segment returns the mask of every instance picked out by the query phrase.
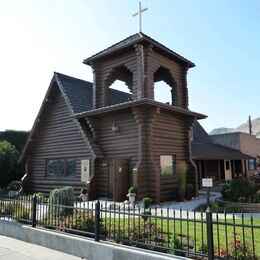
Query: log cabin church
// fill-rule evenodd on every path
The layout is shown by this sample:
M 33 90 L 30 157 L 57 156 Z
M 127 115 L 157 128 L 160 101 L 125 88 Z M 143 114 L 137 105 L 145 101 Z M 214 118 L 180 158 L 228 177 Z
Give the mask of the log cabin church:
M 188 174 L 187 181 L 194 184 L 197 190 L 199 185 L 197 167 L 192 158 L 192 129 L 196 120 L 205 118 L 207 116 L 188 110 L 187 71 L 196 65 L 192 62 L 174 52 L 148 36 L 141 32 L 131 36 L 96 54 L 84 60 L 84 64 L 91 66 L 93 73 L 93 83 L 88 82 L 58 73 L 54 74 L 31 132 L 21 157 L 27 176 L 23 182 L 23 189 L 28 192 L 42 192 L 47 194 L 56 187 L 65 186 L 72 186 L 78 194 L 81 187 L 87 185 L 90 198 L 105 197 L 119 201 L 125 200 L 128 189 L 131 185 L 137 187 L 137 195 L 139 199 L 145 196 L 151 197 L 153 201 L 160 202 L 174 199 L 174 190 L 176 186 L 176 176 L 174 169 L 177 160 L 185 161 L 188 165 Z M 171 89 L 170 103 L 157 102 L 154 98 L 154 83 L 164 81 Z M 129 89 L 129 94 L 111 88 L 111 84 L 117 80 L 123 81 Z

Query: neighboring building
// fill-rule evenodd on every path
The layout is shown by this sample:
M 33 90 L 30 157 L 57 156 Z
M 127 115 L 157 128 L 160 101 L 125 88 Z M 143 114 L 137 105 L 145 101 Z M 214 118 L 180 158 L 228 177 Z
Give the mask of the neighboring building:
M 200 124 L 196 122 L 193 129 L 192 154 L 193 159 L 196 163 L 198 171 L 199 188 L 201 185 L 201 179 L 207 177 L 211 177 L 214 179 L 214 183 L 218 183 L 236 178 L 241 176 L 248 177 L 250 172 L 248 166 L 252 161 L 255 162 L 256 155 L 255 151 L 256 145 L 255 147 L 256 141 L 251 135 L 246 139 L 247 134 L 236 133 L 213 136 L 207 134 Z M 250 150 L 244 146 L 252 146 Z
M 260 139 L 257 139 L 255 135 L 251 135 L 246 133 L 240 132 L 236 132 L 232 133 L 222 134 L 216 135 L 212 135 L 210 136 L 213 142 L 221 145 L 235 149 L 241 152 L 249 155 L 253 157 L 253 158 L 248 160 L 245 165 L 246 171 L 249 175 L 256 171 L 257 167 L 257 159 L 260 155 Z
M 94 76 L 94 83 L 85 82 L 59 73 L 55 73 L 31 132 L 21 158 L 26 168 L 27 176 L 24 182 L 24 189 L 31 192 L 42 192 L 47 193 L 55 187 L 68 185 L 73 186 L 78 194 L 81 187 L 87 183 L 91 198 L 103 196 L 120 201 L 126 199 L 127 190 L 131 186 L 136 186 L 138 190 L 138 199 L 148 195 L 156 202 L 166 201 L 174 198 L 174 190 L 177 186 L 174 168 L 177 161 L 185 161 L 188 165 L 188 182 L 198 186 L 197 168 L 192 159 L 191 142 L 191 130 L 196 120 L 205 118 L 204 115 L 190 111 L 188 105 L 187 71 L 196 65 L 142 33 L 138 33 L 85 60 L 84 63 L 92 67 Z M 171 89 L 171 104 L 165 104 L 154 100 L 154 83 L 164 81 Z M 115 80 L 124 81 L 132 94 L 129 95 L 109 88 Z

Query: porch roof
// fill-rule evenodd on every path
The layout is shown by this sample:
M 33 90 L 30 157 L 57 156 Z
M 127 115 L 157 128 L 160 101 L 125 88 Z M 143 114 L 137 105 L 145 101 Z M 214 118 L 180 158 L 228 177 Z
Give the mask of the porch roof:
M 192 145 L 192 155 L 193 159 L 208 160 L 226 160 L 224 159 L 233 160 L 239 160 L 252 159 L 255 158 L 251 156 L 243 153 L 238 150 L 232 149 L 224 146 L 211 143 L 199 143 L 193 142 Z

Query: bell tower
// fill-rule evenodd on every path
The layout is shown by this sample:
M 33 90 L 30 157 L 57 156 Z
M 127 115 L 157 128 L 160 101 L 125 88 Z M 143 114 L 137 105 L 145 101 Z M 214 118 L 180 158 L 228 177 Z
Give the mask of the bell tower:
M 195 66 L 192 62 L 179 55 L 143 33 L 139 32 L 112 46 L 84 60 L 83 63 L 91 66 L 93 71 L 93 109 L 110 106 L 109 102 L 108 89 L 116 79 L 124 81 L 132 94 L 132 98 L 128 101 L 134 101 L 142 99 L 149 99 L 154 100 L 154 82 L 163 81 L 169 85 L 171 89 L 171 105 L 186 109 L 188 108 L 187 73 L 188 69 Z

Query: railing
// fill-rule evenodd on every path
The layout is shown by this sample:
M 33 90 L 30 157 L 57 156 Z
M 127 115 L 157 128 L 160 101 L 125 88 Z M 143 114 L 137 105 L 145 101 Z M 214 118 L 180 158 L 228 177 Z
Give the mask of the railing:
M 97 241 L 104 240 L 166 253 L 200 259 L 257 259 L 260 255 L 260 220 L 255 215 L 249 214 L 235 214 L 203 212 L 189 212 L 154 206 L 148 211 L 137 205 L 133 205 L 117 204 L 109 202 L 75 202 L 74 205 L 68 206 L 58 204 L 54 205 L 50 205 L 47 201 L 39 200 L 36 196 L 32 197 L 27 196 L 16 199 L 0 199 L 0 219 L 11 219 L 25 223 L 30 224 L 34 227 L 39 226 L 51 229 L 93 238 Z

